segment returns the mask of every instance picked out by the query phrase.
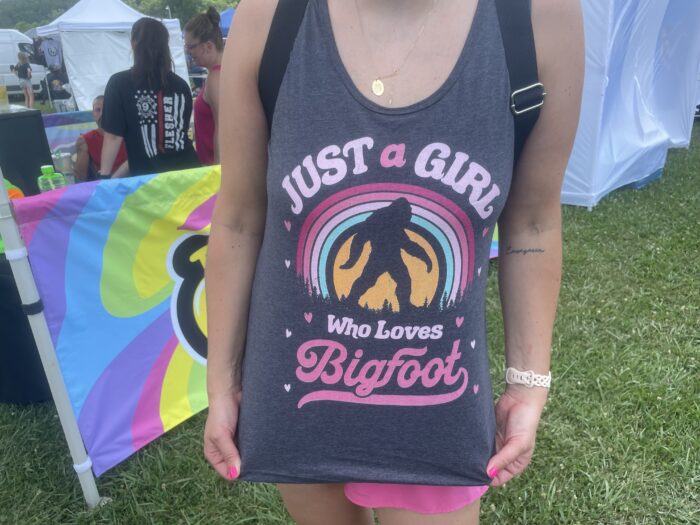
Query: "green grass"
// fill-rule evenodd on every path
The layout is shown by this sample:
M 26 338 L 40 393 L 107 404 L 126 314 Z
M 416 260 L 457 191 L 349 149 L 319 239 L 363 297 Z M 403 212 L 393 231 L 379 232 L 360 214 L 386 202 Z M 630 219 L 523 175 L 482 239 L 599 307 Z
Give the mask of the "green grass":
M 35 93 L 35 99 L 33 109 L 38 109 L 43 114 L 55 113 L 57 111 L 47 102 L 41 102 L 39 99 L 39 95 Z M 10 103 L 16 105 L 24 106 L 26 105 L 24 96 L 20 95 L 12 95 L 10 98 Z
M 54 113 L 57 111 L 47 102 L 43 102 L 36 100 L 35 99 L 34 108 L 35 109 L 39 109 L 42 113 L 43 114 L 47 114 Z
M 604 199 L 593 211 L 567 206 L 564 211 L 565 266 L 553 355 L 553 389 L 544 415 L 534 461 L 526 473 L 503 488 L 489 491 L 483 500 L 482 523 L 516 524 L 700 524 L 700 276 L 698 227 L 700 223 L 700 126 L 696 125 L 692 149 L 671 151 L 663 178 L 640 190 L 621 190 Z M 53 406 L 19 407 L 0 404 L 0 523 L 22 524 L 87 523 L 154 524 L 184 523 L 267 524 L 291 523 L 273 486 L 243 483 L 229 485 L 219 480 L 202 459 L 200 440 L 205 415 L 196 416 L 99 479 L 100 493 L 113 498 L 111 504 L 93 511 L 86 510 Z M 493 273 L 490 281 L 489 324 L 495 388 L 502 387 L 501 325 Z

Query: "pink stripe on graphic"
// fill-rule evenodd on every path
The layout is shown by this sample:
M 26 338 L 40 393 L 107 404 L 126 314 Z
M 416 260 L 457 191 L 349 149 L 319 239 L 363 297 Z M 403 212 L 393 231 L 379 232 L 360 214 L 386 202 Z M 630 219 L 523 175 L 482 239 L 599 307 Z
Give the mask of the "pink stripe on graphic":
M 138 450 L 156 438 L 163 434 L 164 430 L 160 414 L 160 404 L 163 381 L 173 354 L 178 344 L 177 336 L 171 336 L 152 368 L 145 382 L 141 396 L 137 404 L 131 424 L 134 450 Z
M 471 282 L 473 275 L 473 260 L 474 256 L 473 233 L 469 219 L 458 207 L 440 195 L 436 194 L 442 201 L 443 209 L 435 203 L 439 200 L 435 198 L 431 200 L 418 195 L 392 192 L 388 191 L 373 191 L 374 202 L 383 199 L 392 201 L 403 196 L 412 204 L 432 211 L 440 216 L 444 216 L 459 239 L 464 262 L 468 270 L 461 275 L 459 288 L 463 293 L 466 288 L 467 281 Z M 323 227 L 339 210 L 367 203 L 366 195 L 355 195 L 329 207 L 321 214 L 317 215 L 317 219 L 309 230 L 307 226 L 318 208 L 312 212 L 304 223 L 301 234 L 297 262 L 297 272 L 302 274 L 305 278 L 311 278 L 311 259 L 319 234 Z M 302 238 L 308 231 L 308 240 L 305 244 L 302 256 Z M 375 186 L 406 186 L 393 184 L 381 184 Z M 443 213 L 448 208 L 452 215 Z M 447 201 L 451 206 L 444 206 Z M 323 202 L 319 208 L 325 207 Z
M 375 405 L 408 406 L 428 406 L 448 403 L 457 399 L 465 392 L 468 382 L 468 372 L 464 369 L 460 369 L 459 374 L 464 376 L 464 381 L 458 390 L 446 394 L 428 395 L 423 396 L 417 395 L 372 395 L 363 398 L 349 392 L 344 392 L 327 390 L 323 390 L 310 393 L 301 398 L 298 404 L 298 408 L 302 408 L 306 404 L 316 401 L 331 401 L 360 404 Z
M 178 230 L 198 231 L 208 226 L 211 222 L 212 214 L 217 195 L 216 194 L 212 196 L 205 202 L 192 211 L 182 226 L 178 227 Z

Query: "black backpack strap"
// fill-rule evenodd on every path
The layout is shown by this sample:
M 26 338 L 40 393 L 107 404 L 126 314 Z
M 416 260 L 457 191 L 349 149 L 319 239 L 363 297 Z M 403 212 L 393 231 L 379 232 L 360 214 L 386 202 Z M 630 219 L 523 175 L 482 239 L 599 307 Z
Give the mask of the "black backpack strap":
M 271 126 L 279 90 L 286 71 L 295 39 L 306 10 L 308 0 L 279 0 L 272 22 L 262 57 L 259 71 L 258 86 L 260 96 L 267 120 L 269 131 Z
M 516 166 L 525 143 L 539 116 L 540 108 L 544 103 L 545 92 L 544 87 L 538 80 L 537 60 L 531 19 L 530 0 L 496 0 L 496 4 L 511 86 L 510 106 L 514 119 L 514 166 Z

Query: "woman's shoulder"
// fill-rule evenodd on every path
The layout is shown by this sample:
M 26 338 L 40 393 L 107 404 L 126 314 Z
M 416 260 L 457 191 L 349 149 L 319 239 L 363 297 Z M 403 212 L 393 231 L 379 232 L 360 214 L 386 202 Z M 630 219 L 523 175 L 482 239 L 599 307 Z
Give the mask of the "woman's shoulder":
M 131 74 L 132 70 L 130 69 L 126 69 L 113 74 L 111 78 L 132 78 Z
M 190 84 L 179 75 L 173 71 L 169 71 L 167 77 L 168 87 L 166 87 L 166 91 L 170 90 L 180 92 L 191 92 Z
M 108 84 L 117 85 L 121 86 L 125 84 L 133 84 L 133 77 L 131 74 L 131 69 L 128 69 L 112 74 L 108 81 Z
M 235 46 L 238 54 L 245 62 L 256 65 L 256 70 L 260 62 L 274 14 L 278 4 L 278 0 L 241 0 L 238 6 L 228 38 L 228 44 Z
M 583 29 L 582 13 L 580 0 L 532 0 L 532 15 L 533 29 L 539 53 L 542 47 L 556 52 L 557 44 L 563 40 L 567 41 L 571 38 L 565 38 L 567 34 L 577 33 Z
M 236 16 L 241 16 L 248 23 L 256 23 L 260 29 L 259 25 L 266 23 L 270 24 L 273 16 L 278 4 L 278 0 L 241 0 L 236 11 Z
M 551 75 L 566 75 L 573 68 L 577 67 L 577 62 L 566 58 L 583 53 L 583 17 L 579 0 L 532 0 L 532 18 L 540 76 L 545 78 Z
M 80 137 L 84 139 L 86 142 L 98 138 L 102 137 L 102 135 L 100 134 L 98 129 L 94 129 L 80 135 Z

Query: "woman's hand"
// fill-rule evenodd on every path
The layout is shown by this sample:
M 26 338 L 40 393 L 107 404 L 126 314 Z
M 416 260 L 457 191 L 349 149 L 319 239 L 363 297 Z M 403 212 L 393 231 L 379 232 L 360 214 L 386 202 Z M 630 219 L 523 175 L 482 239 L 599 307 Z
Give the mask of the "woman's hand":
M 238 450 L 234 442 L 234 438 L 237 425 L 241 392 L 209 400 L 209 410 L 204 433 L 204 454 L 206 458 L 219 475 L 228 480 L 236 479 L 239 475 L 241 462 Z
M 529 389 L 525 387 L 509 385 L 496 404 L 496 453 L 488 463 L 487 472 L 493 479 L 491 486 L 500 486 L 511 480 L 525 470 L 531 459 L 534 451 L 536 434 L 540 418 L 547 396 L 547 390 L 540 388 Z

